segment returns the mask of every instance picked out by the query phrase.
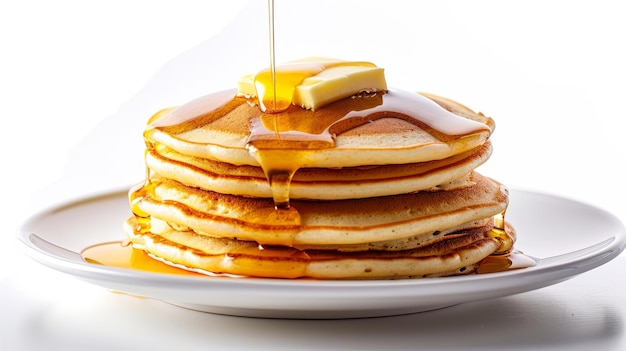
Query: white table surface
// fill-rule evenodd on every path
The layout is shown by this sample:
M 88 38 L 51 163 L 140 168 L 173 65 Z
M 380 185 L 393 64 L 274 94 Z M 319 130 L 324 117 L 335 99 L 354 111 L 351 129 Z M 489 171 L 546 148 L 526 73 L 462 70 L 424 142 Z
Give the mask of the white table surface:
M 626 307 L 625 254 L 592 271 L 557 285 L 517 295 L 413 315 L 368 319 L 322 321 L 253 319 L 208 314 L 182 309 L 158 301 L 112 293 L 44 267 L 23 255 L 14 234 L 20 223 L 34 211 L 69 198 L 140 181 L 143 176 L 141 128 L 151 112 L 223 88 L 230 88 L 238 77 L 267 65 L 265 0 L 226 3 L 137 1 L 79 2 L 8 1 L 0 4 L 3 55 L 0 59 L 3 118 L 0 141 L 3 158 L 0 172 L 3 229 L 0 239 L 0 350 L 194 350 L 198 349 L 259 350 L 411 350 L 626 350 Z M 512 187 L 558 194 L 602 207 L 626 221 L 625 196 L 624 100 L 626 96 L 623 12 L 617 1 L 558 1 L 546 2 L 448 1 L 435 4 L 389 1 L 382 7 L 377 1 L 277 1 L 277 55 L 279 61 L 308 56 L 325 56 L 372 61 L 385 68 L 389 85 L 449 96 L 494 117 L 498 126 L 493 139 L 496 152 L 481 171 Z

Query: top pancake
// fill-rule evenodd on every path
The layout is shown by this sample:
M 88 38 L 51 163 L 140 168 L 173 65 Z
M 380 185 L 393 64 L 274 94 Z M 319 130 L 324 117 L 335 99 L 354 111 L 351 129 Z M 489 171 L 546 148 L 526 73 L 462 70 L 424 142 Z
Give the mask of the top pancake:
M 390 164 L 401 164 L 423 162 L 442 159 L 465 152 L 484 144 L 494 129 L 494 123 L 492 119 L 450 100 L 427 94 L 418 94 L 395 90 L 373 96 L 342 99 L 314 111 L 292 106 L 285 112 L 277 115 L 266 115 L 261 113 L 255 100 L 236 95 L 236 91 L 229 90 L 202 97 L 180 107 L 161 111 L 152 118 L 144 136 L 148 144 L 161 144 L 181 154 L 240 165 L 260 166 L 258 162 L 248 149 L 248 143 L 256 123 L 269 131 L 260 140 L 277 136 L 287 151 L 304 149 L 306 154 L 299 162 L 299 167 L 321 167 L 330 168 Z M 332 147 L 319 146 L 314 143 L 302 146 L 302 141 L 311 139 L 332 142 Z

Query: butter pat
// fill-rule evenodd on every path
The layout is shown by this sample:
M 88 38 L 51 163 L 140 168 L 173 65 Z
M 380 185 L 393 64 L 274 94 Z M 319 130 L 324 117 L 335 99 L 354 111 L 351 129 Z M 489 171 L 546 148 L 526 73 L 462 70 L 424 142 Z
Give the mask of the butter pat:
M 385 91 L 387 87 L 383 69 L 368 62 L 352 62 L 329 59 L 297 61 L 276 67 L 276 86 L 277 96 L 281 101 L 308 109 L 315 109 L 338 100 L 346 98 L 364 91 L 368 92 Z M 239 95 L 263 98 L 262 105 L 267 96 L 259 97 L 257 87 L 261 86 L 264 88 L 261 96 L 274 91 L 269 85 L 272 81 L 268 79 L 268 71 L 266 70 L 254 75 L 243 76 L 238 83 Z
M 378 67 L 350 66 L 336 66 L 325 70 L 315 76 L 304 79 L 296 88 L 294 92 L 293 104 L 298 105 L 306 109 L 315 109 L 338 100 L 349 97 L 364 91 L 385 91 L 387 87 L 383 69 Z

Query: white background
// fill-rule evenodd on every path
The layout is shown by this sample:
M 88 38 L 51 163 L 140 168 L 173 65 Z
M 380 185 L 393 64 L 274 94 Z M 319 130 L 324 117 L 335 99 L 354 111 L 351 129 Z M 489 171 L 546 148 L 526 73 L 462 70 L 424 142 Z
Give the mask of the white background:
M 391 86 L 448 96 L 495 118 L 498 127 L 493 138 L 495 153 L 481 171 L 512 187 L 554 193 L 598 205 L 626 220 L 624 176 L 624 131 L 626 86 L 625 15 L 618 1 L 346 1 L 277 0 L 276 4 L 277 58 L 278 62 L 310 56 L 322 56 L 371 61 L 386 69 L 387 82 Z M 55 303 L 55 288 L 42 297 L 38 290 L 59 278 L 23 257 L 13 235 L 20 222 L 37 209 L 75 196 L 137 182 L 143 177 L 141 128 L 149 116 L 158 109 L 182 103 L 197 96 L 233 86 L 239 76 L 264 68 L 268 63 L 266 2 L 262 0 L 238 1 L 74 1 L 0 1 L 0 123 L 2 230 L 0 234 L 0 282 L 3 290 L 32 296 L 32 303 Z M 624 260 L 611 263 L 619 274 Z M 3 318 L 0 332 L 5 336 L 8 321 Z

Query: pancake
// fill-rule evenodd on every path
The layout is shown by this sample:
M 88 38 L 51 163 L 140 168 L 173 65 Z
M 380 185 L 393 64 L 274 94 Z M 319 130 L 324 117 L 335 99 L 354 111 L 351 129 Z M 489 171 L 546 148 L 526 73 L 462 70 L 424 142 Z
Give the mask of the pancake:
M 307 148 L 306 160 L 300 160 L 300 168 L 322 167 L 335 168 L 377 165 L 417 163 L 443 159 L 479 147 L 487 141 L 495 126 L 493 120 L 462 105 L 433 95 L 412 93 L 399 90 L 366 98 L 344 99 L 314 111 L 292 106 L 285 112 L 278 115 L 261 114 L 257 105 L 232 90 L 208 95 L 174 109 L 163 110 L 152 117 L 144 135 L 148 144 L 161 144 L 181 154 L 239 165 L 259 166 L 259 162 L 249 150 L 252 122 L 260 116 L 268 120 L 267 124 L 275 123 L 274 118 L 279 118 L 280 129 L 287 132 L 281 134 L 281 142 L 289 151 L 291 156 L 293 148 Z M 298 144 L 303 133 L 313 137 L 314 141 L 332 140 L 332 147 L 312 147 Z M 426 110 L 424 119 L 410 113 Z M 410 105 L 412 110 L 406 111 L 398 106 Z M 290 143 L 290 136 L 296 137 L 295 143 Z M 422 119 L 434 125 L 429 127 Z M 287 131 L 303 131 L 294 134 Z M 271 129 L 267 134 L 273 136 Z
M 272 199 L 260 198 L 248 198 L 195 189 L 168 179 L 156 178 L 133 203 L 135 213 L 160 219 L 178 228 L 189 229 L 208 236 L 253 241 L 262 244 L 293 246 L 304 245 L 348 245 L 406 238 L 422 233 L 428 235 L 470 222 L 491 217 L 504 211 L 508 203 L 508 192 L 500 183 L 476 173 L 471 174 L 472 185 L 459 189 L 447 191 L 410 193 L 383 197 L 328 201 L 293 201 L 287 214 L 298 213 L 297 222 L 287 220 L 283 223 L 272 214 L 283 215 L 280 211 L 275 211 Z
M 290 182 L 290 198 L 295 199 L 337 200 L 354 198 L 388 196 L 424 190 L 451 189 L 467 186 L 469 173 L 488 159 L 492 151 L 491 143 L 487 142 L 477 148 L 440 160 L 429 162 L 395 165 L 385 165 L 364 167 L 324 168 L 312 168 L 298 169 Z M 158 145 L 146 153 L 146 164 L 150 170 L 161 177 L 171 179 L 195 188 L 228 194 L 255 197 L 272 198 L 272 193 L 262 168 L 253 166 L 237 166 L 227 163 L 181 154 L 162 145 Z

